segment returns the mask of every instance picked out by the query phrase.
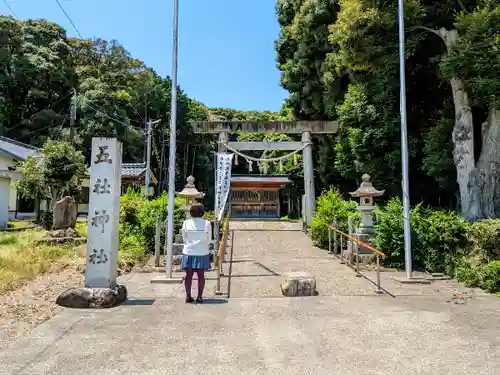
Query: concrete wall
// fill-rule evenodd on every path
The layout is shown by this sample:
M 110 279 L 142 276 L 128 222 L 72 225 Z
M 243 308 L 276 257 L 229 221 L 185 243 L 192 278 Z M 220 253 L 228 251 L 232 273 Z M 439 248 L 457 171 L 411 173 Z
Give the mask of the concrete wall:
M 7 194 L 9 198 L 8 199 L 8 211 L 15 211 L 16 207 L 17 193 L 14 186 L 15 182 L 21 177 L 17 175 L 19 174 L 12 173 L 12 177 L 10 183 L 10 190 L 6 191 L 7 192 L 2 191 L 2 194 Z M 0 155 L 0 171 L 9 171 L 8 168 L 14 166 L 14 160 L 6 155 Z M 0 199 L 4 200 L 3 195 Z
M 0 228 L 3 229 L 7 228 L 8 223 L 9 219 L 9 194 L 10 178 L 0 178 Z

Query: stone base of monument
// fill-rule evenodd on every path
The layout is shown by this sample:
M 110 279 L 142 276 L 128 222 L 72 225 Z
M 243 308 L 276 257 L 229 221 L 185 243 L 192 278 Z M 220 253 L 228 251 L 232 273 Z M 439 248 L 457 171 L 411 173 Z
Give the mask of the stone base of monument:
M 121 285 L 117 285 L 113 288 L 70 288 L 59 295 L 56 300 L 56 304 L 63 307 L 72 308 L 94 308 L 99 309 L 115 307 L 119 305 L 127 300 L 127 290 L 125 286 Z
M 86 238 L 82 237 L 76 232 L 74 228 L 68 228 L 64 229 L 60 229 L 48 231 L 38 242 L 46 243 L 59 244 L 71 242 L 74 243 L 86 243 Z
M 316 287 L 316 282 L 315 277 L 310 274 L 306 272 L 294 272 L 285 274 L 285 281 L 281 285 L 281 291 L 283 296 L 288 297 L 317 296 L 318 294 Z

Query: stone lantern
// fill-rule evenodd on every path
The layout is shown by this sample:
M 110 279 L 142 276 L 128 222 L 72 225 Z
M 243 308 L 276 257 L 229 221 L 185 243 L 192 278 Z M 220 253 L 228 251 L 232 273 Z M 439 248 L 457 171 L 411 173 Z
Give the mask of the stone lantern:
M 179 192 L 175 192 L 177 196 L 185 199 L 186 201 L 185 206 L 184 206 L 186 218 L 190 218 L 190 208 L 193 202 L 197 200 L 205 198 L 205 193 L 199 192 L 194 185 L 195 179 L 193 176 L 189 176 L 186 181 L 187 182 L 183 190 Z M 182 252 L 183 246 L 183 242 L 182 235 L 179 233 L 175 235 L 173 247 L 173 264 L 176 265 L 180 264 L 180 256 Z
M 373 219 L 372 217 L 375 207 L 373 203 L 373 198 L 383 195 L 385 191 L 380 191 L 374 188 L 370 181 L 370 177 L 367 173 L 362 176 L 362 182 L 359 188 L 354 192 L 350 193 L 352 197 L 360 198 L 360 202 L 357 208 L 362 214 L 362 221 L 357 230 L 357 234 L 365 238 L 359 238 L 362 240 L 368 240 L 368 237 L 373 234 Z
M 176 193 L 176 195 L 186 200 L 185 208 L 186 214 L 186 218 L 190 218 L 190 208 L 193 202 L 199 199 L 203 199 L 205 197 L 205 193 L 199 192 L 194 185 L 195 179 L 193 176 L 189 176 L 186 181 L 187 181 L 186 185 L 182 191 Z

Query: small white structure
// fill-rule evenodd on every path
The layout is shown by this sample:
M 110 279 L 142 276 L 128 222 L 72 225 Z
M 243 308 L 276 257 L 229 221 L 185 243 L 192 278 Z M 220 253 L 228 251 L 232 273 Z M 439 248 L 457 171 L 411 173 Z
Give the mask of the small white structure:
M 121 178 L 122 145 L 116 138 L 93 138 L 92 145 L 90 183 L 90 193 L 87 250 L 86 257 L 85 288 L 112 288 L 116 287 L 118 254 L 119 216 L 120 212 Z
M 26 160 L 29 156 L 33 156 L 40 152 L 38 148 L 28 145 L 6 137 L 0 137 L 0 227 L 5 228 L 9 219 L 14 218 L 19 210 L 19 198 L 15 186 L 16 182 L 23 178 L 23 175 L 16 170 L 18 163 Z M 30 211 L 33 212 L 32 208 Z

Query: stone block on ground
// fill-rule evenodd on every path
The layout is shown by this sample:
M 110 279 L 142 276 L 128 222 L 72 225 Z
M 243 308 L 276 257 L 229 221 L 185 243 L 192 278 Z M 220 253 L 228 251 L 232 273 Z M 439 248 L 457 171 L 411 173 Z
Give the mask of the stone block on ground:
M 47 243 L 57 244 L 70 243 L 74 243 L 78 244 L 85 243 L 87 239 L 85 237 L 81 237 L 75 230 L 75 229 L 70 227 L 70 228 L 52 230 L 47 232 L 38 242 Z
M 292 272 L 285 275 L 285 281 L 281 285 L 281 291 L 284 297 L 289 297 L 314 296 L 318 295 L 316 288 L 316 281 L 314 276 L 306 272 Z
M 74 228 L 76 224 L 78 211 L 77 210 L 77 205 L 73 197 L 69 196 L 65 196 L 65 197 L 58 201 L 56 203 L 53 209 L 53 229 L 56 230 L 61 229 Z
M 122 285 L 117 285 L 113 288 L 70 288 L 59 295 L 56 300 L 56 304 L 63 307 L 72 308 L 109 308 L 117 306 L 127 300 L 127 289 Z

